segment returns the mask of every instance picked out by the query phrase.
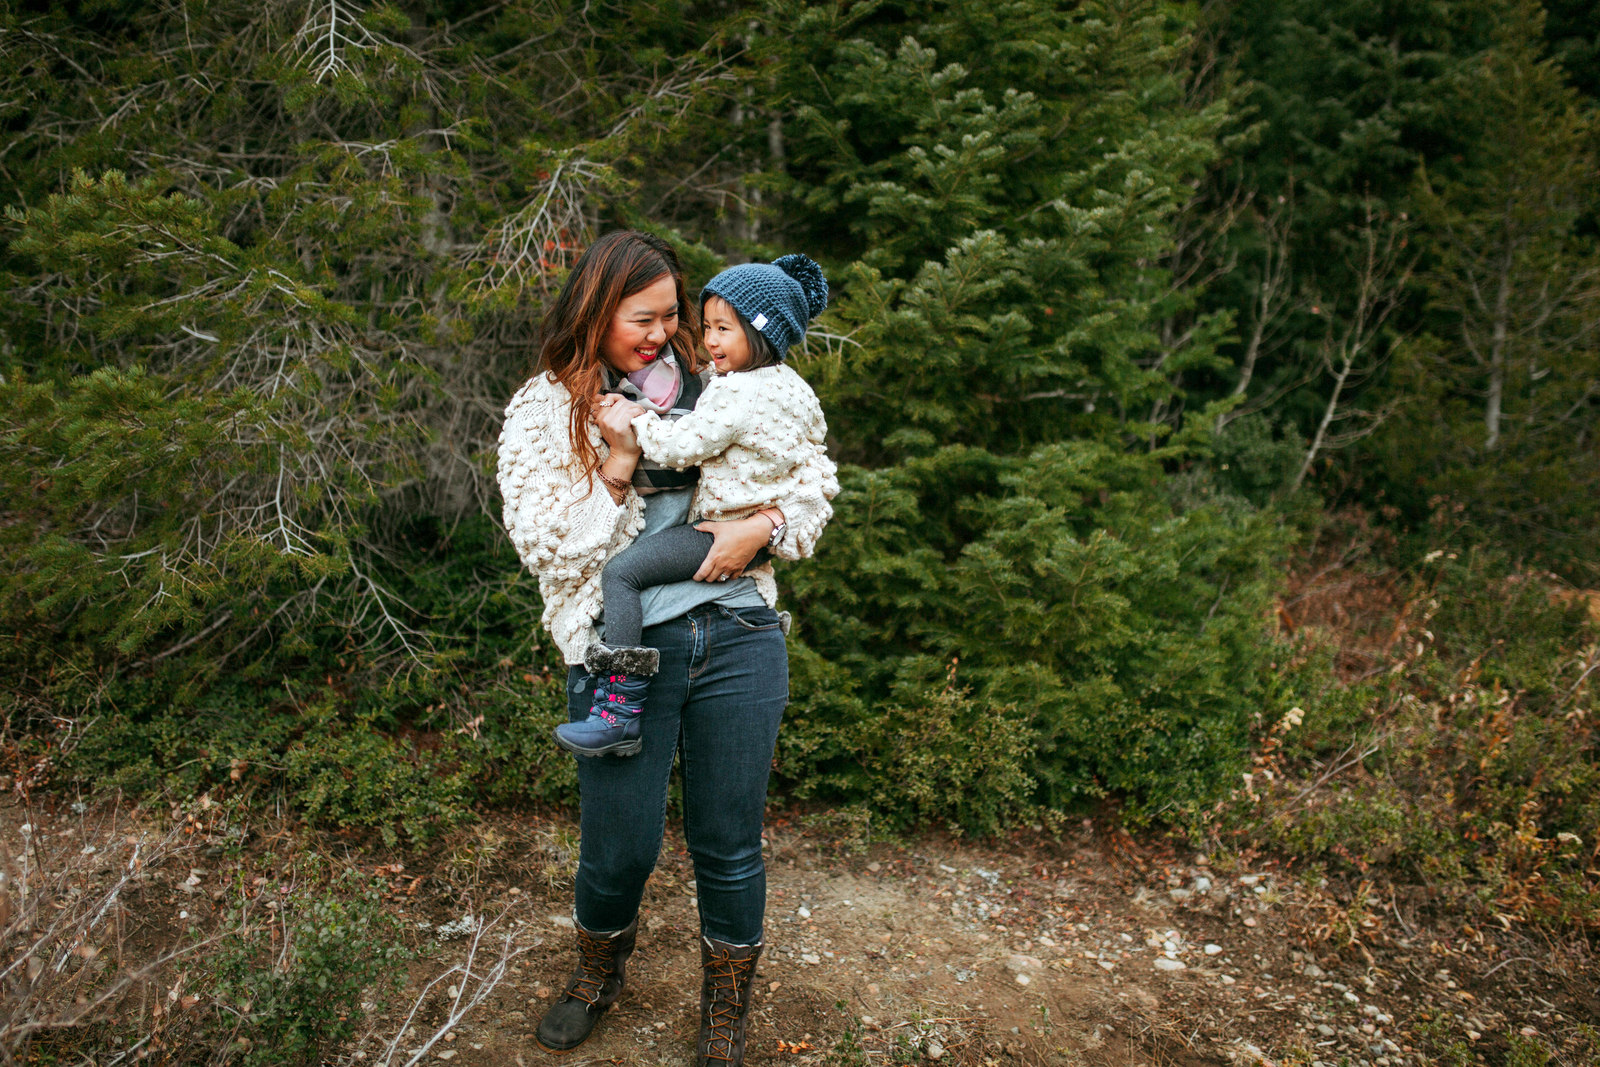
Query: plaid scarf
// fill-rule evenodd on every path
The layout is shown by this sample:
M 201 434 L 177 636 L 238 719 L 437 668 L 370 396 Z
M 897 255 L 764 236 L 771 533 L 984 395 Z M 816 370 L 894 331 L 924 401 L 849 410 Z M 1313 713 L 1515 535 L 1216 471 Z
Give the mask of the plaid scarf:
M 703 389 L 703 384 L 699 377 L 683 370 L 669 345 L 659 359 L 676 369 L 679 380 L 678 394 L 669 410 L 662 412 L 644 396 L 638 387 L 626 377 L 605 366 L 604 370 L 607 392 L 615 393 L 658 413 L 662 419 L 676 420 L 694 409 Z M 632 477 L 632 483 L 640 495 L 692 486 L 700 480 L 697 466 L 679 472 L 642 456 Z

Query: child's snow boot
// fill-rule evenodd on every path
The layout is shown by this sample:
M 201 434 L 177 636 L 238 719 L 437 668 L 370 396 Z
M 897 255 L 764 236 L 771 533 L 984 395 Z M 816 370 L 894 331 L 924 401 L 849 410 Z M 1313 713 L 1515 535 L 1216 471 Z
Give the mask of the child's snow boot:
M 597 680 L 590 716 L 583 722 L 563 724 L 555 728 L 555 739 L 560 746 L 580 756 L 634 756 L 642 750 L 642 725 L 639 718 L 651 678 L 659 668 L 659 650 L 638 646 L 614 648 L 598 643 L 590 646 L 585 655 L 585 669 Z

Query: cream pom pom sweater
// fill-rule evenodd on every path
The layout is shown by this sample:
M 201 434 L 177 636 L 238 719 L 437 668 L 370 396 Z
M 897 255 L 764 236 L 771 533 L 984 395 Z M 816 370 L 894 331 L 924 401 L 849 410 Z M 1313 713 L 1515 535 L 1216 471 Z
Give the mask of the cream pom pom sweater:
M 544 606 L 542 619 L 568 664 L 581 664 L 586 647 L 598 638 L 593 625 L 603 606 L 599 577 L 607 561 L 634 541 L 643 526 L 643 502 L 631 487 L 619 506 L 599 480 L 585 478 L 570 447 L 568 432 L 571 398 L 565 387 L 539 372 L 511 399 L 499 440 L 497 475 L 504 503 L 504 524 L 523 563 L 537 574 Z M 773 554 L 790 559 L 809 556 L 832 512 L 829 501 L 839 491 L 832 463 L 822 454 L 820 467 L 813 460 L 805 464 L 812 473 L 784 480 L 790 490 L 745 509 L 746 515 L 764 505 L 782 509 L 789 529 Z M 770 563 L 748 569 L 768 606 L 776 606 L 777 589 Z M 731 517 L 715 500 L 711 508 L 703 504 L 704 476 L 693 506 L 695 515 Z M 609 450 L 595 425 L 588 432 L 603 461 Z M 698 415 L 724 378 L 716 380 L 703 392 L 694 414 Z M 815 419 L 821 425 L 820 406 Z

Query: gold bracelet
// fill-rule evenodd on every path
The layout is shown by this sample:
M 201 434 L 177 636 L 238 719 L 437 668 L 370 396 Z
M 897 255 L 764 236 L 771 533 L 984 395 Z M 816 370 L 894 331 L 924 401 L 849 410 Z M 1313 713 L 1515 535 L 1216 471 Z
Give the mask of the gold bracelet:
M 609 488 L 625 495 L 631 486 L 631 482 L 609 476 L 601 469 L 597 468 L 596 473 L 603 483 Z

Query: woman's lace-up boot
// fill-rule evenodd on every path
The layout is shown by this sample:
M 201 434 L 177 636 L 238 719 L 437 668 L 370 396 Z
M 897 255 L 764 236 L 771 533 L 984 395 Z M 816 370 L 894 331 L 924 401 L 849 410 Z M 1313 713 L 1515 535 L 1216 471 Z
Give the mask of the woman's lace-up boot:
M 578 957 L 577 966 L 561 998 L 541 1019 L 536 1034 L 537 1043 L 548 1052 L 565 1052 L 575 1048 L 587 1039 L 601 1016 L 616 1000 L 623 988 L 626 962 L 634 950 L 638 919 L 624 929 L 609 934 L 590 931 L 575 923 Z
M 703 983 L 701 1001 L 701 1018 L 696 1061 L 697 1067 L 741 1067 L 744 1058 L 748 1017 L 752 995 L 752 983 L 762 945 L 734 945 L 702 937 Z
M 634 756 L 642 750 L 642 725 L 639 720 L 651 678 L 659 668 L 659 650 L 642 646 L 612 647 L 596 642 L 585 653 L 585 668 L 596 680 L 593 703 L 589 717 L 583 722 L 562 724 L 555 728 L 555 739 L 560 746 L 580 756 Z

